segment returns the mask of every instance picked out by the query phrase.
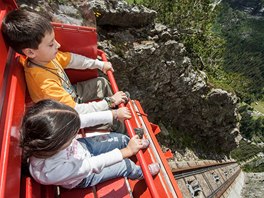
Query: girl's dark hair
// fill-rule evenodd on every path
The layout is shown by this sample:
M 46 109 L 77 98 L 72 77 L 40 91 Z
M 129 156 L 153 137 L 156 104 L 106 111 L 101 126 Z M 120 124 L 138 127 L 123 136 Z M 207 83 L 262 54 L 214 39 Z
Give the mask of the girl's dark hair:
M 80 119 L 78 113 L 72 108 L 61 103 L 57 102 L 53 100 L 43 100 L 30 107 L 25 115 L 23 119 L 21 130 L 21 140 L 20 144 L 24 151 L 24 157 L 27 158 L 33 156 L 40 158 L 44 158 L 49 157 L 55 154 L 60 151 L 62 147 L 76 136 L 80 127 Z
M 51 33 L 53 29 L 51 24 L 49 20 L 43 16 L 36 13 L 18 9 L 11 12 L 7 14 L 2 23 L 2 27 L 1 28 L 4 38 L 8 45 L 12 47 L 16 52 L 23 54 L 22 50 L 26 48 L 38 49 L 38 47 L 46 33 Z

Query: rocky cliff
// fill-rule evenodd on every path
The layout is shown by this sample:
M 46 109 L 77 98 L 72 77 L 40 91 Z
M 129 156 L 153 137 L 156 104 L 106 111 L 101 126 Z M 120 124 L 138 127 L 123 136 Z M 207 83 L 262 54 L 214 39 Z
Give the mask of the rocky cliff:
M 82 25 L 87 25 L 91 16 L 87 10 L 92 7 L 97 16 L 97 21 L 99 36 L 99 46 L 107 53 L 109 61 L 113 63 L 115 70 L 115 75 L 118 84 L 121 90 L 125 90 L 130 92 L 132 98 L 138 99 L 149 116 L 150 120 L 155 123 L 161 123 L 172 133 L 181 132 L 189 135 L 192 139 L 193 143 L 202 145 L 210 150 L 215 150 L 227 152 L 236 147 L 239 136 L 238 122 L 239 118 L 237 111 L 237 97 L 223 90 L 211 87 L 207 80 L 206 74 L 202 71 L 196 70 L 191 63 L 184 46 L 179 40 L 179 32 L 175 29 L 171 29 L 161 24 L 155 23 L 155 17 L 157 13 L 142 6 L 132 6 L 123 1 L 116 1 L 110 0 L 106 1 L 100 0 L 95 1 L 95 4 L 90 4 L 86 1 L 65 1 L 63 6 L 58 4 L 42 1 L 34 1 L 18 0 L 20 6 L 28 9 L 43 10 L 48 11 L 53 20 Z

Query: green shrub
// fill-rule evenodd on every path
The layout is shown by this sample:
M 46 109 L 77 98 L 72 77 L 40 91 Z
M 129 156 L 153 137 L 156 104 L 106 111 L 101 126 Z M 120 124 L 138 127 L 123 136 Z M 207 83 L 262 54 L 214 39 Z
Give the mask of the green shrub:
M 246 164 L 242 167 L 243 171 L 248 172 L 264 172 L 264 162 L 263 158 L 259 158 L 255 159 L 251 162 Z
M 242 140 L 243 141 L 240 141 L 239 147 L 233 150 L 231 153 L 232 158 L 233 158 L 239 162 L 245 161 L 255 156 L 260 152 L 263 151 L 258 146 L 248 143 Z
M 250 106 L 246 104 L 242 105 L 241 105 L 239 109 L 239 112 L 241 116 L 240 125 L 241 123 L 240 131 L 242 135 L 248 139 L 252 140 L 253 138 L 254 137 L 260 140 L 262 140 L 264 137 L 264 117 L 256 117 L 252 115 L 254 109 Z

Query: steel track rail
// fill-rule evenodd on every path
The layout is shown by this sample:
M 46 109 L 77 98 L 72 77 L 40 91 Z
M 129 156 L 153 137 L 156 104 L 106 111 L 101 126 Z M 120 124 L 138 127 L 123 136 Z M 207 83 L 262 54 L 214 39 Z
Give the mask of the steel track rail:
M 240 173 L 241 171 L 241 169 L 237 170 L 235 174 L 234 174 L 228 179 L 220 186 L 209 195 L 208 198 L 221 197 L 221 195 L 223 195 L 226 190 L 231 186 Z
M 185 169 L 180 169 L 178 170 L 173 172 L 174 177 L 175 179 L 179 179 L 190 176 L 199 174 L 213 170 L 230 165 L 230 164 L 234 164 L 236 162 L 229 162 L 227 163 L 214 165 L 200 166 L 196 167 L 192 167 Z

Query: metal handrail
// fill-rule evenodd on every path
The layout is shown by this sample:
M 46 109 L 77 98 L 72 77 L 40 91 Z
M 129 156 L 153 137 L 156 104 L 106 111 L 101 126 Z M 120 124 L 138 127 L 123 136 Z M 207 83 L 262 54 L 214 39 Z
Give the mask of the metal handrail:
M 147 185 L 153 198 L 158 198 L 159 196 L 159 195 L 154 183 L 153 178 L 148 168 L 148 166 L 144 158 L 143 153 L 141 150 L 136 154 L 136 156 L 139 162 Z M 119 90 L 116 82 L 112 71 L 107 71 L 108 78 L 110 82 L 112 89 L 114 93 L 118 92 Z M 128 135 L 131 137 L 135 136 L 136 134 L 134 130 L 130 121 L 131 120 L 125 120 L 125 127 L 126 125 Z M 104 52 L 100 50 L 98 50 L 98 54 L 102 59 L 104 61 L 108 61 Z M 124 107 L 126 106 L 122 103 L 118 106 L 120 107 Z

